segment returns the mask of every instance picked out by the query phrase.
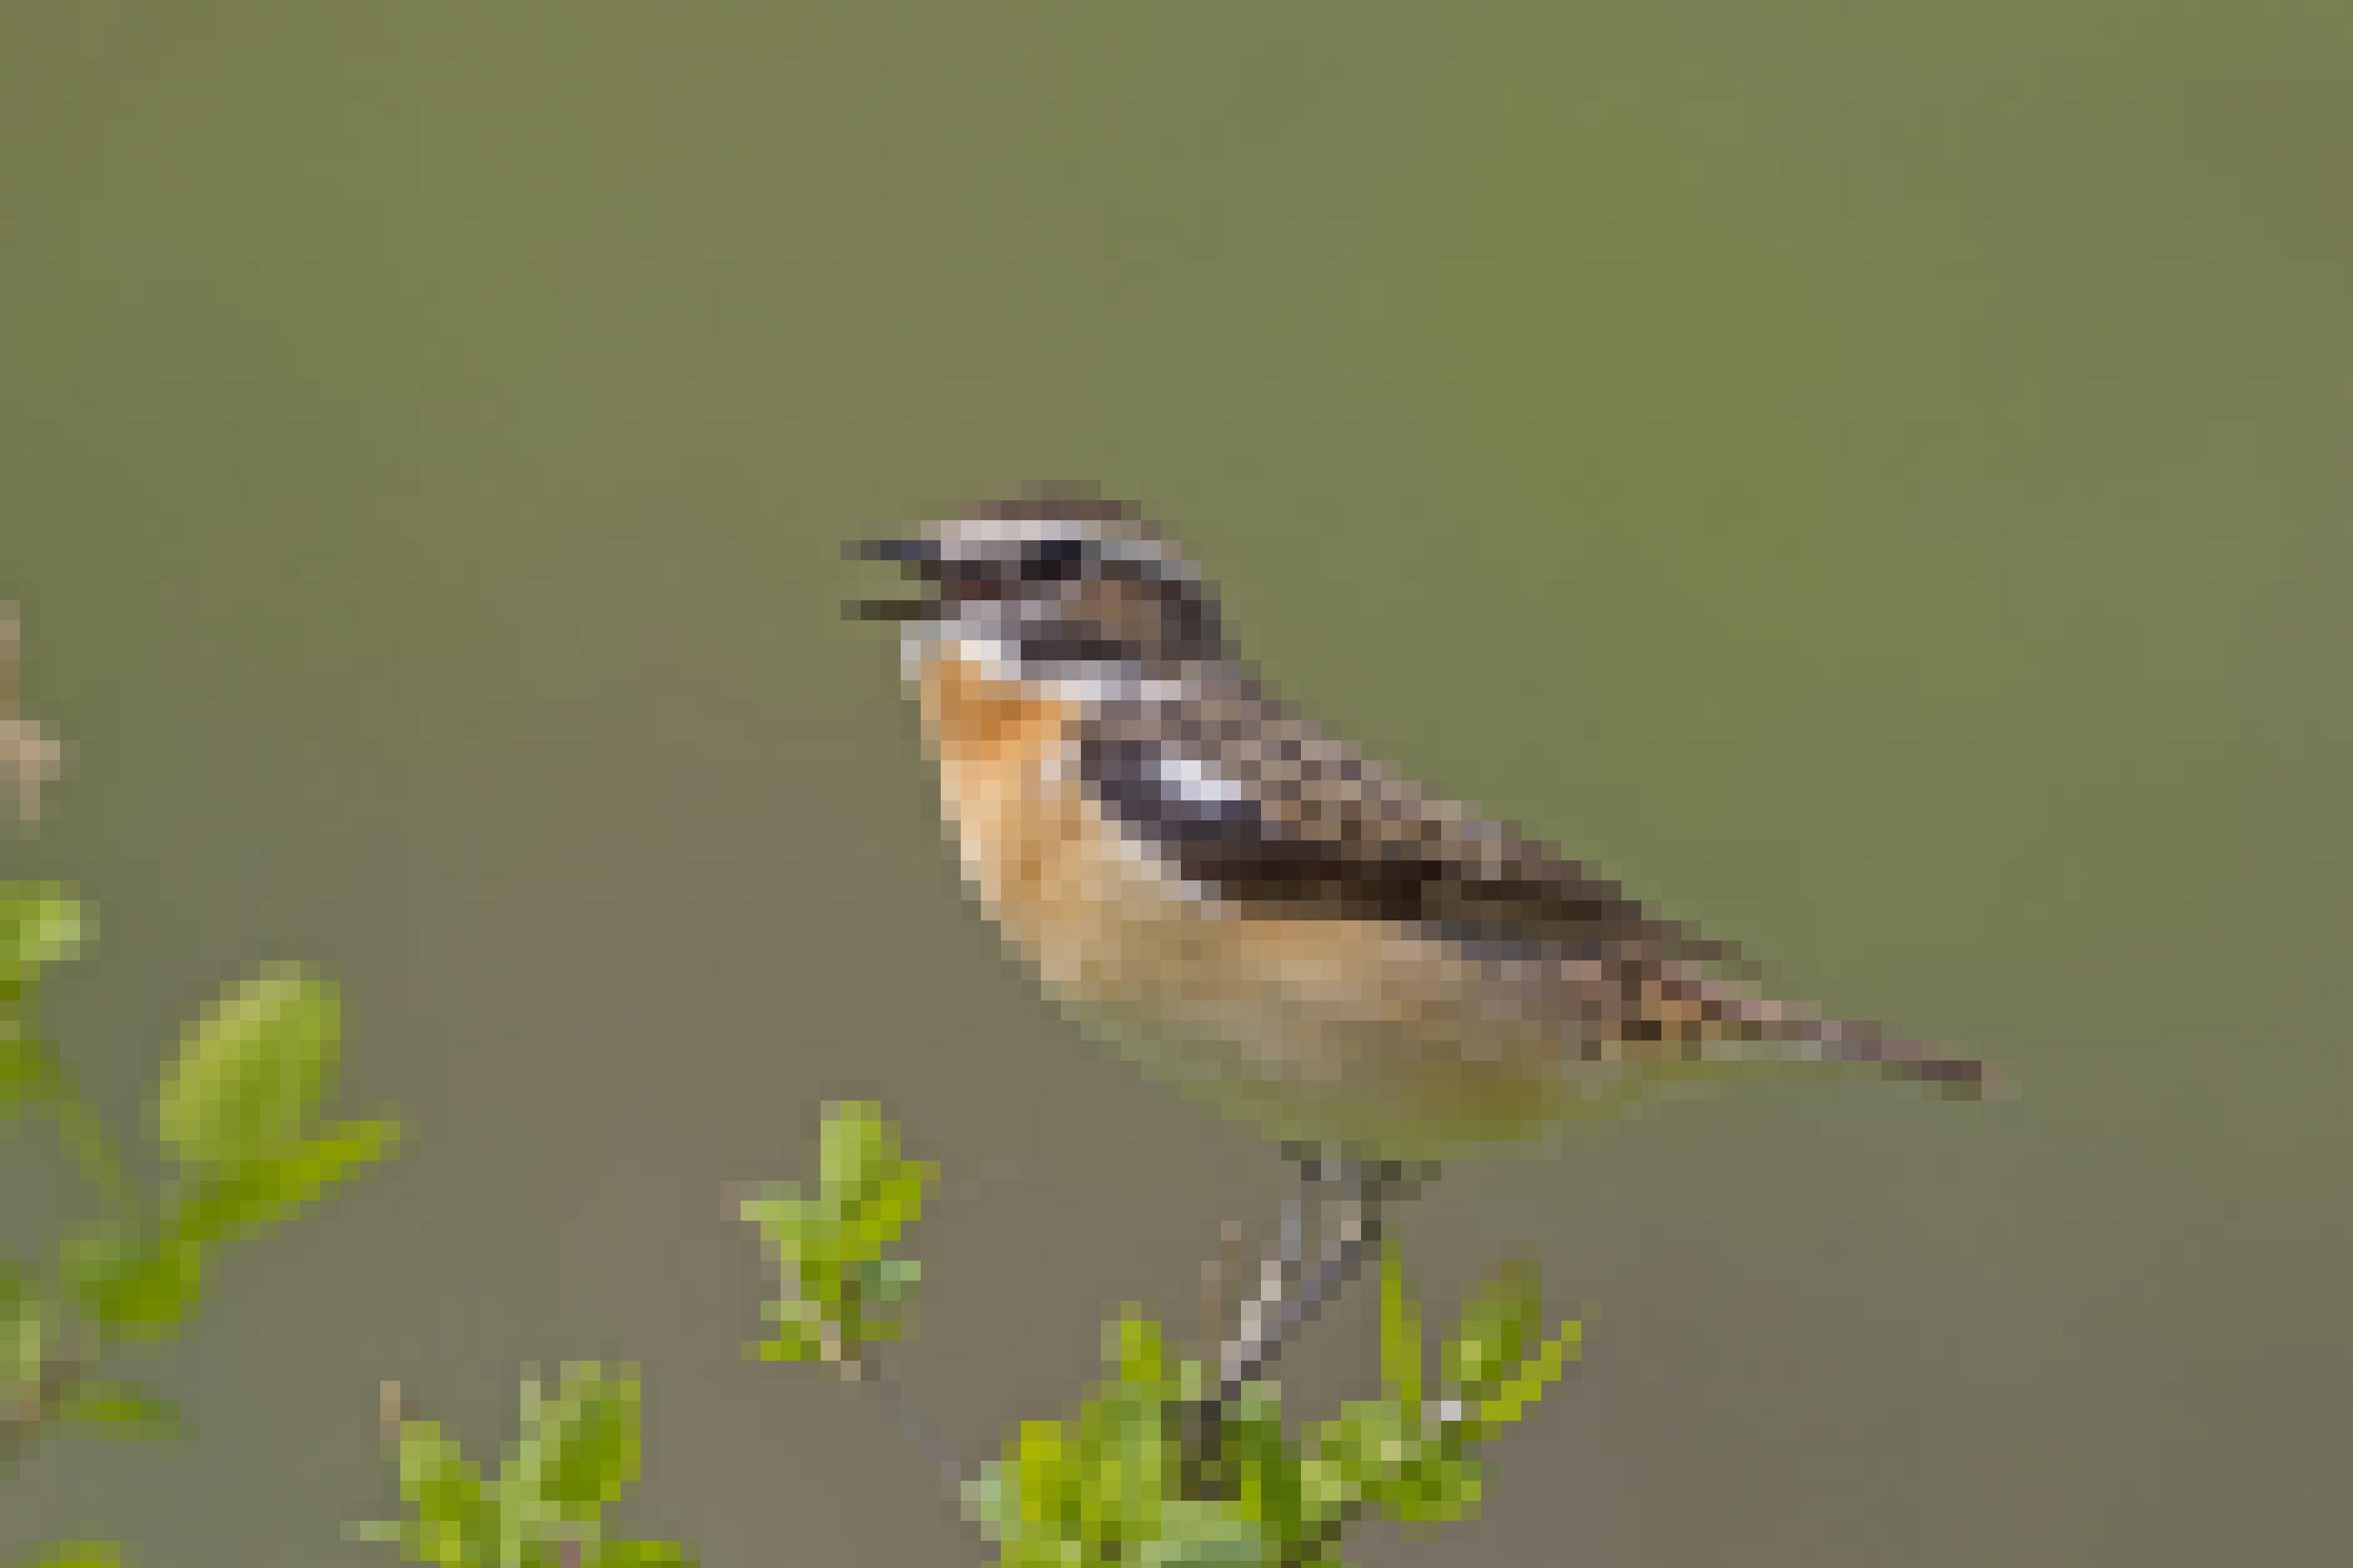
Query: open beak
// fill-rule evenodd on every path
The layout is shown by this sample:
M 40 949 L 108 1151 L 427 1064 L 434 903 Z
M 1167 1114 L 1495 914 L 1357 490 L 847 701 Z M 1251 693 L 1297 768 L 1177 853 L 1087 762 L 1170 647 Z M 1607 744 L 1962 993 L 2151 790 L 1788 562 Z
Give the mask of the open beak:
M 844 545 L 843 553 L 849 559 L 888 562 L 897 564 L 908 577 L 935 586 L 942 581 L 941 558 L 936 545 L 920 537 L 880 537 L 852 541 Z M 845 614 L 854 619 L 901 622 L 935 618 L 941 612 L 944 601 L 936 595 L 910 599 L 857 599 L 845 604 Z

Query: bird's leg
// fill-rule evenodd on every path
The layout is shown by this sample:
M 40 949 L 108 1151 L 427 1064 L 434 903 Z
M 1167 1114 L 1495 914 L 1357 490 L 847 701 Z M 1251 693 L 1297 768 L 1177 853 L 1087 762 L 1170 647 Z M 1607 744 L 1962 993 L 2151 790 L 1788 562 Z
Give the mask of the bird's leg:
M 1305 1260 L 1305 1195 L 1314 1186 L 1303 1163 L 1303 1190 L 1283 1199 L 1275 1250 L 1258 1266 L 1254 1279 L 1242 1274 L 1243 1257 L 1238 1255 L 1242 1228 L 1230 1220 L 1221 1230 L 1219 1253 L 1203 1270 L 1208 1289 L 1204 1303 L 1209 1345 L 1218 1351 L 1220 1384 L 1211 1397 L 1189 1404 L 1180 1414 L 1187 1495 L 1199 1497 L 1229 1495 L 1221 1463 L 1224 1406 L 1239 1387 L 1222 1375 L 1242 1331 L 1224 1339 L 1229 1321 L 1250 1326 L 1263 1321 L 1267 1303 L 1282 1300 L 1301 1275 Z
M 1300 1192 L 1285 1197 L 1281 1209 L 1275 1250 L 1252 1267 L 1243 1248 L 1243 1227 L 1237 1220 L 1221 1226 L 1219 1253 L 1204 1267 L 1204 1341 L 1211 1349 L 1222 1351 L 1239 1324 L 1253 1321 L 1265 1302 L 1281 1300 L 1302 1276 L 1306 1265 L 1307 1198 L 1313 1192 L 1312 1182 L 1303 1179 Z
M 1292 1151 L 1300 1163 L 1304 1196 L 1314 1198 L 1316 1247 L 1310 1257 L 1301 1196 L 1286 1200 L 1277 1247 L 1261 1265 L 1255 1289 L 1240 1300 L 1234 1331 L 1218 1349 L 1216 1394 L 1203 1404 L 1187 1445 L 1198 1460 L 1214 1468 L 1222 1411 L 1245 1384 L 1263 1375 L 1290 1339 L 1353 1281 L 1379 1241 L 1384 1215 L 1397 1199 L 1409 1195 L 1436 1171 L 1433 1165 L 1367 1159 L 1319 1150 Z
M 1244 1384 L 1261 1375 L 1293 1333 L 1352 1281 L 1377 1237 L 1383 1199 L 1394 1180 L 1391 1166 L 1316 1151 L 1300 1161 L 1305 1195 L 1314 1200 L 1316 1247 L 1309 1256 L 1298 1197 L 1286 1202 L 1280 1246 L 1261 1267 L 1255 1289 L 1241 1300 L 1234 1331 L 1219 1349 L 1219 1401 L 1230 1400 Z

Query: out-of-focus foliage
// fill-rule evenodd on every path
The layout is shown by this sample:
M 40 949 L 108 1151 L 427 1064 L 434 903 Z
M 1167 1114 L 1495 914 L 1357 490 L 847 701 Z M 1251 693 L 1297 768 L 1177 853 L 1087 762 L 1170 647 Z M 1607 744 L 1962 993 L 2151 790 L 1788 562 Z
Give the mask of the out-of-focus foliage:
M 400 1520 L 364 1521 L 349 1527 L 353 1539 L 399 1546 L 408 1562 L 467 1568 L 689 1568 L 697 1559 L 678 1542 L 606 1537 L 602 1516 L 638 1478 L 640 1393 L 635 1368 L 565 1363 L 552 1392 L 535 1376 L 526 1375 L 522 1385 L 522 1432 L 493 1476 L 487 1477 L 438 1423 L 406 1414 L 396 1388 L 387 1388 L 385 1417 L 406 1516 Z
M 399 1130 L 389 1119 L 321 1123 L 317 1112 L 332 1089 L 342 1036 L 333 986 L 304 965 L 270 965 L 236 984 L 185 1031 L 160 1076 L 153 1130 L 166 1174 L 153 1190 L 140 1183 L 39 1021 L 37 1005 L 44 972 L 78 956 L 95 930 L 90 912 L 69 888 L 51 880 L 0 881 L 0 1119 L 46 1121 L 75 1165 L 99 1213 L 67 1226 L 47 1260 L 0 1259 L 0 1472 L 10 1470 L 51 1434 L 147 1439 L 178 1434 L 185 1425 L 178 1405 L 155 1388 L 108 1370 L 119 1350 L 176 1336 L 195 1311 L 208 1263 L 221 1245 L 289 1215 L 352 1174 L 392 1153 Z M 14 616 L 0 615 L 0 749 L 11 748 L 23 816 L 33 816 L 32 787 L 48 777 L 57 746 L 17 715 Z M 121 1561 L 111 1542 L 57 1544 L 35 1561 L 46 1568 L 97 1568 Z
M 1519 1418 L 1560 1373 L 1579 1345 L 1579 1325 L 1566 1321 L 1537 1343 L 1543 1311 L 1532 1268 L 1510 1266 L 1477 1293 L 1436 1351 L 1440 1372 L 1434 1396 L 1425 1396 L 1430 1348 L 1421 1342 L 1419 1317 L 1392 1252 L 1384 1254 L 1381 1283 L 1383 1391 L 1292 1436 L 1272 1384 L 1251 1384 L 1220 1413 L 1213 1464 L 1197 1463 L 1198 1413 L 1211 1382 L 1203 1362 L 1169 1356 L 1157 1326 L 1132 1307 L 1106 1328 L 1107 1380 L 1068 1420 L 1030 1420 L 965 1489 L 967 1510 L 997 1542 L 1008 1568 L 1104 1568 L 1130 1564 L 1335 1564 L 1345 1531 L 1372 1516 L 1422 1523 L 1463 1518 L 1476 1508 L 1482 1481 L 1474 1449 Z
M 896 1128 L 870 1102 L 838 1102 L 827 1106 L 820 1133 L 818 1171 L 813 1182 L 766 1183 L 739 1205 L 740 1216 L 755 1226 L 778 1279 L 779 1295 L 764 1309 L 776 1331 L 750 1348 L 762 1360 L 791 1362 L 822 1361 L 855 1376 L 871 1346 L 900 1338 L 906 1331 L 909 1298 L 921 1275 L 920 1265 L 893 1252 L 903 1232 L 918 1219 L 936 1165 L 902 1157 Z

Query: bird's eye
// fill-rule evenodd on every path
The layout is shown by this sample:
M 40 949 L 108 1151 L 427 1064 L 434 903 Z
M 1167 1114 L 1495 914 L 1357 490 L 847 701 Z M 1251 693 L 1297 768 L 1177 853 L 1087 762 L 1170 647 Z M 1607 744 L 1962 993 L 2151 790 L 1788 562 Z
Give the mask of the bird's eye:
M 1025 574 L 1036 581 L 1063 581 L 1078 575 L 1083 561 L 1083 548 L 1078 541 L 1065 538 L 1039 541 L 1029 545 L 1025 552 Z

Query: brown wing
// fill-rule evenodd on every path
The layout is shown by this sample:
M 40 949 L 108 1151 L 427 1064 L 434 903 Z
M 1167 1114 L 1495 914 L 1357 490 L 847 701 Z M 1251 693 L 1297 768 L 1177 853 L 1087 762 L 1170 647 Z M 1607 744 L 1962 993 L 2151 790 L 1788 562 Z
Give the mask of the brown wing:
M 1654 915 L 1614 884 L 1505 823 L 1486 818 L 1466 805 L 1435 797 L 1252 687 L 1239 683 L 1190 702 L 1110 710 L 1082 728 L 1079 767 L 1089 787 L 1124 826 L 1174 861 L 1187 878 L 1222 898 L 1289 915 L 1369 919 L 1428 926 L 1472 940 L 1568 947 L 1719 963 L 1737 962 L 1732 951 Z
M 1187 705 L 1110 711 L 1081 726 L 1078 766 L 1090 791 L 1124 826 L 1211 894 L 1281 916 L 1379 920 L 1416 925 L 1470 942 L 1599 959 L 1601 981 L 1577 995 L 1576 1008 L 1606 1027 L 1584 1039 L 1587 1048 L 1702 1060 L 1728 1042 L 1781 1042 L 1810 1058 L 1866 1063 L 1963 1099 L 1989 1092 L 1987 1065 L 1758 994 L 1754 967 L 1731 948 L 1653 914 L 1617 886 L 1509 825 L 1428 793 L 1248 686 L 1235 688 Z

